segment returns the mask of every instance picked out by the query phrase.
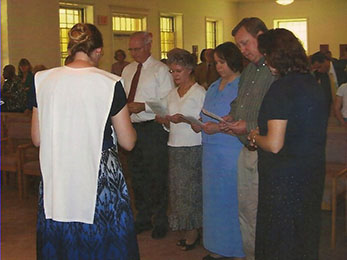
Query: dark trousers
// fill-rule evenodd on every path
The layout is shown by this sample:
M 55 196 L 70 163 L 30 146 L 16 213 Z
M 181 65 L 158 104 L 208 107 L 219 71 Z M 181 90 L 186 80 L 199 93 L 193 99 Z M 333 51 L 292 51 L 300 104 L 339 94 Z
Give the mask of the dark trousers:
M 168 146 L 167 148 L 168 133 L 164 130 L 162 126 L 154 121 L 146 121 L 148 122 L 134 123 L 133 125 L 137 133 L 137 142 L 129 157 L 129 170 L 132 177 L 132 186 L 135 197 L 135 204 L 137 212 L 136 218 L 136 222 L 141 223 L 151 222 L 152 216 L 153 216 L 153 226 L 167 225 L 167 217 L 166 213 L 168 204 Z

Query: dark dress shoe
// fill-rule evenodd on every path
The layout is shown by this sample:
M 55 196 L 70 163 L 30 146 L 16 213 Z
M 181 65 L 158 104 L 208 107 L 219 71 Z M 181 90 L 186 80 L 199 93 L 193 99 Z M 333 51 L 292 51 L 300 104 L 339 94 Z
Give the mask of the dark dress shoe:
M 186 239 L 181 239 L 177 241 L 176 245 L 181 247 L 186 245 Z
M 139 222 L 135 222 L 135 232 L 136 234 L 140 234 L 141 232 L 146 231 L 152 229 L 153 226 L 152 226 L 151 222 L 145 222 L 143 223 Z
M 161 225 L 159 226 L 155 226 L 152 232 L 152 238 L 155 239 L 159 239 L 165 237 L 166 234 L 168 230 L 168 227 L 166 226 Z

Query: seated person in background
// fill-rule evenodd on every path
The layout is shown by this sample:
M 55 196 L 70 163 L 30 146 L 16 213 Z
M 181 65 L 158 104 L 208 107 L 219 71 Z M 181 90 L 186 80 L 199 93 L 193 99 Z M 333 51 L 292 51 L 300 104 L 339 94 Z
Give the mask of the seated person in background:
M 117 62 L 116 62 L 112 64 L 111 72 L 116 75 L 121 76 L 121 74 L 125 66 L 129 64 L 129 62 L 125 61 L 126 57 L 126 55 L 124 51 L 120 49 L 119 49 L 115 51 L 114 58 Z
M 216 66 L 214 60 L 214 50 L 212 49 L 206 49 L 205 53 L 204 51 L 206 61 L 204 61 L 198 65 L 195 71 L 195 78 L 198 84 L 203 86 L 206 89 L 215 81 L 220 77 L 216 69 Z
M 336 95 L 334 107 L 335 113 L 336 118 L 337 118 L 342 126 L 347 127 L 347 83 L 343 83 L 338 89 Z
M 46 67 L 42 64 L 38 64 L 40 65 L 37 65 L 34 67 L 32 72 L 34 76 L 38 71 L 42 71 L 47 69 L 47 67 Z
M 22 58 L 19 62 L 18 69 L 18 75 L 21 79 L 25 86 L 25 91 L 28 92 L 33 86 L 33 78 L 32 67 L 30 63 L 26 58 Z
M 4 103 L 0 110 L 3 112 L 24 112 L 25 108 L 26 108 L 27 96 L 24 88 L 24 84 L 22 83 L 20 78 L 15 74 L 15 67 L 12 65 L 5 65 L 3 72 L 4 82 L 3 87 L 1 91 L 1 99 Z

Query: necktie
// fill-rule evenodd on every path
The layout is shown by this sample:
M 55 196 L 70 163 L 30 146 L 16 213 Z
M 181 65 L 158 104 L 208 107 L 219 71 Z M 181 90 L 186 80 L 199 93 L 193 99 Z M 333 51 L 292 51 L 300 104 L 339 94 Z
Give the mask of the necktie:
M 335 100 L 337 88 L 336 90 L 336 83 L 333 73 L 329 73 L 330 84 L 331 88 L 330 87 L 331 91 L 332 99 L 333 103 Z
M 131 85 L 130 91 L 129 93 L 127 102 L 129 103 L 134 101 L 136 91 L 140 75 L 142 66 L 142 63 L 139 63 L 137 67 L 137 69 L 132 80 Z

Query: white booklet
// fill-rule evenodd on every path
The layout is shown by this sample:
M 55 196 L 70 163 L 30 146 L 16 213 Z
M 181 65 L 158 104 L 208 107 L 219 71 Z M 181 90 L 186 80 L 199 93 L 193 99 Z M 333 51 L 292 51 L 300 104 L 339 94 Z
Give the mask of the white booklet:
M 202 121 L 199 120 L 192 116 L 183 116 L 185 115 L 181 116 L 186 120 L 194 124 L 196 124 L 200 126 L 203 126 L 204 125 Z
M 157 100 L 152 100 L 150 101 L 146 101 L 146 103 L 151 109 L 155 114 L 161 117 L 165 117 L 167 114 L 168 116 L 168 112 L 164 105 L 161 102 Z
M 203 108 L 202 111 L 204 114 L 220 122 L 225 122 L 225 120 L 221 117 Z

